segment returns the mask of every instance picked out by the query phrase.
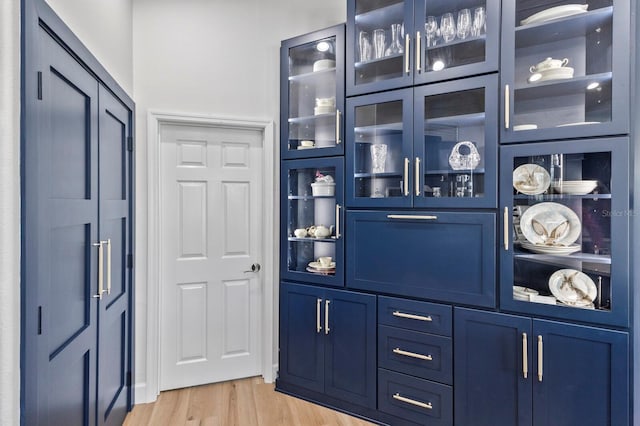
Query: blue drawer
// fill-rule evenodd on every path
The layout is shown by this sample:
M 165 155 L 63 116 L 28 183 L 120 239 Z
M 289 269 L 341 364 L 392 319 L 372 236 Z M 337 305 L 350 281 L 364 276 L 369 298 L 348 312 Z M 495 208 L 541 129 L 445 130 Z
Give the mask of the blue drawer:
M 451 386 L 441 384 L 385 370 L 378 369 L 378 410 L 421 425 L 440 426 L 449 426 L 453 424 L 453 394 Z
M 450 338 L 385 326 L 378 326 L 378 367 L 400 372 L 426 379 L 452 385 L 452 342 Z
M 452 310 L 451 306 L 390 297 L 379 296 L 378 299 L 378 324 L 382 324 L 422 332 L 447 336 L 451 336 L 452 330 Z

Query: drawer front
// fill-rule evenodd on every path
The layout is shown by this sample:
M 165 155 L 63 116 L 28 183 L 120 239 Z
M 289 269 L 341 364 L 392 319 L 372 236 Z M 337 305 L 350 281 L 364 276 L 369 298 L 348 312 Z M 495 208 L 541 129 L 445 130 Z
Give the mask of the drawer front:
M 423 425 L 444 426 L 449 426 L 453 424 L 453 418 L 452 387 L 386 370 L 378 369 L 378 407 L 380 411 Z
M 452 330 L 452 306 L 388 297 L 379 296 L 378 301 L 378 323 L 390 326 L 446 336 L 451 336 Z
M 349 261 L 346 267 L 347 286 L 369 291 L 449 302 L 454 302 L 495 308 L 496 264 L 496 217 L 494 213 L 444 212 L 414 212 L 348 211 L 347 216 L 347 257 Z
M 426 379 L 452 385 L 452 343 L 451 338 L 422 333 L 385 326 L 378 326 L 378 366 L 385 369 L 392 370 Z

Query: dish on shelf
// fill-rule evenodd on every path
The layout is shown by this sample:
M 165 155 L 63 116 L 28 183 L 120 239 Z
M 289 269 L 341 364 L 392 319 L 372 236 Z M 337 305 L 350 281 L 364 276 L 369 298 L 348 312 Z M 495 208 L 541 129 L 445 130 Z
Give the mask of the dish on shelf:
M 569 79 L 573 78 L 574 74 L 574 68 L 570 67 L 566 67 L 562 66 L 564 67 L 552 68 L 538 71 L 532 74 L 528 79 L 528 83 L 534 83 L 562 79 Z
M 542 254 L 557 255 L 561 256 L 565 255 L 569 255 L 573 253 L 581 251 L 581 246 L 578 244 L 570 244 L 566 246 L 557 245 L 553 245 L 533 244 L 527 241 L 522 241 L 520 244 L 522 248 L 535 253 Z
M 315 72 L 327 69 L 333 68 L 337 65 L 336 64 L 335 60 L 327 59 L 321 59 L 323 60 L 318 60 L 313 63 L 313 72 Z
M 580 271 L 572 269 L 562 269 L 553 273 L 549 280 L 549 288 L 554 296 L 562 303 L 573 306 L 583 307 L 587 307 L 593 304 L 597 296 L 597 289 L 595 283 L 587 275 Z
M 327 270 L 319 270 L 314 268 L 308 267 L 307 266 L 306 271 L 309 272 L 321 275 L 331 275 L 335 274 L 335 269 Z
M 542 202 L 534 205 L 528 208 L 522 215 L 520 219 L 520 223 L 521 229 L 526 239 L 534 245 L 559 246 L 569 246 L 575 242 L 581 233 L 581 224 L 580 220 L 574 211 L 567 207 L 561 204 L 552 202 Z
M 521 26 L 535 23 L 545 22 L 551 20 L 570 16 L 587 12 L 588 4 L 567 4 L 546 9 L 530 16 L 520 21 Z
M 583 125 L 600 124 L 602 122 L 596 121 L 584 121 L 582 122 L 575 122 L 562 124 L 555 126 L 558 127 L 566 127 L 570 126 Z
M 527 195 L 537 195 L 546 191 L 549 187 L 551 181 L 550 176 L 546 169 L 536 164 L 525 164 L 516 168 L 513 172 L 513 185 L 516 190 Z
M 308 267 L 320 271 L 324 271 L 335 270 L 336 265 L 336 261 L 332 262 L 327 266 L 322 266 L 320 262 L 318 261 L 313 261 L 308 264 Z
M 301 145 L 296 148 L 299 150 L 309 149 L 313 149 L 316 147 L 314 146 L 303 146 Z
M 531 294 L 532 295 L 538 295 L 539 293 L 537 290 L 529 288 L 522 286 L 518 286 L 514 285 L 513 288 L 513 298 L 516 300 L 526 301 L 530 301 Z
M 333 106 L 316 106 L 318 107 L 314 107 L 314 115 L 329 114 L 334 112 L 335 111 L 335 107 Z
M 577 180 L 575 181 L 564 181 L 554 182 L 553 187 L 554 191 L 558 193 L 564 194 L 575 195 L 586 195 L 590 193 L 595 190 L 598 184 L 598 180 Z
M 538 128 L 539 127 L 535 124 L 523 124 L 519 125 L 514 125 L 513 128 L 514 131 L 533 130 Z

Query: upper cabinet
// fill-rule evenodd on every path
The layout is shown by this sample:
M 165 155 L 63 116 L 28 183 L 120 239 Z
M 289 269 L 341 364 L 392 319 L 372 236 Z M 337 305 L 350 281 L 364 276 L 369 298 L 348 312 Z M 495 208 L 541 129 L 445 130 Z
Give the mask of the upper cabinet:
M 347 5 L 347 92 L 349 96 L 490 72 L 498 70 L 500 20 L 500 0 L 442 0 L 438 1 L 414 0 L 348 0 Z
M 343 151 L 343 133 L 342 116 L 344 109 L 344 25 L 340 25 L 281 42 L 281 155 L 283 159 L 341 155 Z
M 501 70 L 503 104 L 502 142 L 509 142 L 558 139 L 629 133 L 629 83 L 630 5 L 629 0 L 593 0 L 586 4 L 577 4 L 572 0 L 516 0 L 503 2 Z

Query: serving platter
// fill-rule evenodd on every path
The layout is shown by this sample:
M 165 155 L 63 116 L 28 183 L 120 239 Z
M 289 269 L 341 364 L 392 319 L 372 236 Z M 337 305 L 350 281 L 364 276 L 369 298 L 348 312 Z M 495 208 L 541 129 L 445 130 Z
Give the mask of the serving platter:
M 586 195 L 592 192 L 596 188 L 598 184 L 598 180 L 579 180 L 575 181 L 563 181 L 553 184 L 553 188 L 555 192 L 564 194 L 575 195 Z
M 553 273 L 549 280 L 549 288 L 553 295 L 561 302 L 567 305 L 582 307 L 588 307 L 592 305 L 597 296 L 597 287 L 591 278 L 582 272 L 574 269 L 562 269 Z
M 551 20 L 570 16 L 587 12 L 588 4 L 567 4 L 546 9 L 532 15 L 520 21 L 521 25 L 526 25 L 536 23 L 546 22 Z
M 516 168 L 513 172 L 513 185 L 516 190 L 527 195 L 536 195 L 544 193 L 549 187 L 551 181 L 549 173 L 543 167 L 536 164 L 525 164 Z
M 528 241 L 534 245 L 561 246 L 571 246 L 581 234 L 581 224 L 580 220 L 574 211 L 567 207 L 561 204 L 552 202 L 542 202 L 529 207 L 522 215 L 520 219 L 520 226 L 523 234 Z

